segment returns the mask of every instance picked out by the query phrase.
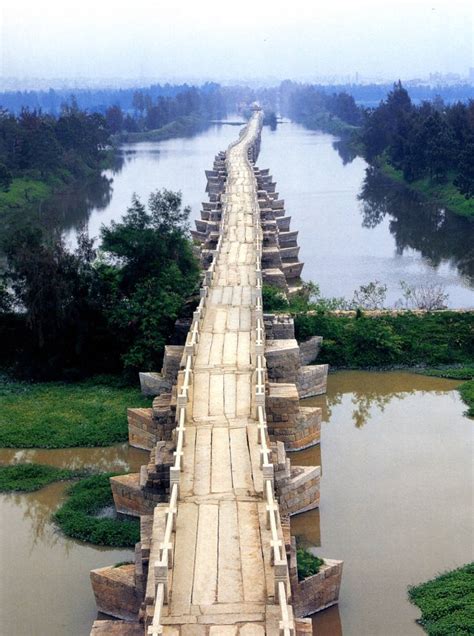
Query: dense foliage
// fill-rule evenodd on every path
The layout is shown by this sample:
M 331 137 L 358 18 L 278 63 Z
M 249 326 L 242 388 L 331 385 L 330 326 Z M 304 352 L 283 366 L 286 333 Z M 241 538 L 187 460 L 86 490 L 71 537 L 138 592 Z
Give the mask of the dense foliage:
M 39 489 L 53 482 L 67 480 L 75 477 L 77 473 L 74 471 L 41 464 L 25 463 L 27 464 L 17 464 L 5 466 L 0 466 L 0 492 L 31 492 Z
M 103 151 L 108 139 L 109 134 L 104 117 L 96 113 L 81 112 L 74 103 L 72 106 L 65 106 L 57 117 L 34 110 L 22 110 L 17 117 L 5 110 L 0 110 L 0 188 L 7 190 L 13 178 L 27 175 L 45 177 L 60 170 L 69 172 L 75 175 L 82 175 L 89 169 L 96 168 L 103 156 Z
M 297 560 L 298 580 L 302 580 L 308 577 L 318 573 L 321 567 L 324 564 L 324 560 L 312 554 L 304 548 L 297 548 Z
M 444 182 L 451 179 L 460 192 L 467 198 L 474 196 L 474 100 L 470 100 L 467 104 L 460 102 L 447 106 L 440 100 L 433 103 L 424 102 L 419 106 L 413 105 L 407 91 L 399 82 L 380 105 L 376 109 L 365 112 L 365 120 L 361 138 L 367 158 L 371 161 L 380 156 L 385 155 L 390 164 L 403 172 L 404 178 L 408 181 L 413 181 L 428 177 L 433 181 Z
M 67 536 L 83 541 L 99 545 L 114 547 L 133 547 L 140 539 L 139 519 L 122 519 L 100 516 L 101 512 L 113 506 L 113 498 L 109 481 L 113 473 L 92 476 L 81 480 L 69 488 L 68 497 L 52 518 Z
M 137 389 L 115 385 L 108 379 L 94 378 L 88 381 L 71 384 L 51 383 L 34 384 L 7 382 L 0 385 L 0 396 L 2 407 L 0 414 L 0 447 L 27 448 L 52 448 L 106 446 L 127 440 L 128 434 L 126 411 L 128 407 L 144 407 L 150 405 L 150 400 L 142 396 Z
M 13 223 L 4 234 L 0 243 L 6 256 L 4 286 L 0 288 L 0 340 L 4 354 L 4 365 L 9 357 L 14 371 L 30 379 L 75 379 L 95 373 L 115 373 L 123 370 L 132 377 L 137 369 L 150 370 L 160 368 L 164 345 L 187 299 L 195 289 L 200 274 L 187 233 L 188 208 L 181 208 L 181 194 L 163 190 L 150 195 L 148 208 L 135 198 L 121 222 L 103 228 L 100 251 L 84 233 L 78 237 L 78 247 L 74 253 L 68 251 L 60 236 L 52 236 L 37 224 Z
M 471 364 L 474 359 L 474 312 L 461 313 L 445 311 L 419 314 L 408 312 L 396 314 L 365 315 L 361 312 L 357 315 L 337 315 L 325 312 L 296 315 L 295 326 L 298 339 L 304 340 L 313 335 L 321 335 L 324 339 L 318 362 L 330 364 L 335 367 L 365 368 L 370 367 L 413 366 L 419 365 L 434 366 L 442 364 Z
M 474 562 L 455 570 L 443 574 L 434 579 L 409 589 L 409 599 L 420 608 L 422 615 L 419 622 L 430 636 L 468 636 L 474 634 Z

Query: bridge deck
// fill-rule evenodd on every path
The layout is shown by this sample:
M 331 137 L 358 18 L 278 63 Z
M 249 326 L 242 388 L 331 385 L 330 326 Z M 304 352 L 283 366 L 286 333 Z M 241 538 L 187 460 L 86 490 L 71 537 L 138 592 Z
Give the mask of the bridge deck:
M 280 610 L 274 599 L 275 583 L 271 561 L 271 532 L 266 526 L 266 508 L 256 421 L 252 415 L 252 396 L 255 390 L 255 310 L 257 253 L 255 248 L 256 230 L 254 220 L 256 190 L 254 174 L 246 156 L 246 141 L 259 132 L 259 118 L 254 116 L 240 142 L 230 148 L 227 155 L 227 182 L 223 206 L 222 243 L 208 297 L 193 369 L 192 408 L 186 424 L 186 443 L 183 449 L 183 471 L 180 482 L 175 541 L 169 604 L 164 607 L 162 618 L 164 634 L 262 635 L 279 633 Z

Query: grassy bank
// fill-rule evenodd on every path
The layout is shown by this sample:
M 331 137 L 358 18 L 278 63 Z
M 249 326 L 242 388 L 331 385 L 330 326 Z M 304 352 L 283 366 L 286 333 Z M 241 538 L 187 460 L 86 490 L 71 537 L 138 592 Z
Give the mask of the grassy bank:
M 299 340 L 304 340 L 314 335 L 324 336 L 323 345 L 317 363 L 327 363 L 336 368 L 377 368 L 425 366 L 434 367 L 441 365 L 472 365 L 474 358 L 474 312 L 458 312 L 443 311 L 420 314 L 408 312 L 372 316 L 362 314 L 351 316 L 326 313 L 299 314 L 295 316 L 296 335 Z
M 463 567 L 441 575 L 434 579 L 409 589 L 409 597 L 411 602 L 419 607 L 422 613 L 419 622 L 430 636 L 468 636 L 474 634 L 474 562 Z
M 326 111 L 320 111 L 299 121 L 302 125 L 311 130 L 320 130 L 327 133 L 343 137 L 350 137 L 360 128 L 349 124 L 338 117 Z
M 474 218 L 474 199 L 466 199 L 457 189 L 449 179 L 446 183 L 437 183 L 427 177 L 412 182 L 408 182 L 404 179 L 401 171 L 396 169 L 386 161 L 380 161 L 377 165 L 384 174 L 394 181 L 402 184 L 420 194 L 427 199 L 443 206 L 444 206 L 454 213 L 469 218 Z
M 64 504 L 58 509 L 53 518 L 62 531 L 69 537 L 98 545 L 114 547 L 133 547 L 140 539 L 139 519 L 120 519 L 104 516 L 100 517 L 101 512 L 113 506 L 113 498 L 109 480 L 113 473 L 92 476 L 82 480 L 71 486 L 68 491 L 68 496 Z
M 127 407 L 143 407 L 151 405 L 151 400 L 142 396 L 138 389 L 115 384 L 109 379 L 97 378 L 75 384 L 55 383 L 30 384 L 5 381 L 0 387 L 0 397 L 2 405 L 0 412 L 0 447 L 52 448 L 106 446 L 116 443 L 126 441 L 128 437 L 126 411 Z
M 157 142 L 179 137 L 186 137 L 206 128 L 209 124 L 207 120 L 194 116 L 186 116 L 178 119 L 158 129 L 141 132 L 124 132 L 114 137 L 114 143 L 132 143 L 148 141 Z
M 38 490 L 51 483 L 58 481 L 68 480 L 78 476 L 79 472 L 40 464 L 27 463 L 4 466 L 0 466 L 0 492 L 30 492 Z

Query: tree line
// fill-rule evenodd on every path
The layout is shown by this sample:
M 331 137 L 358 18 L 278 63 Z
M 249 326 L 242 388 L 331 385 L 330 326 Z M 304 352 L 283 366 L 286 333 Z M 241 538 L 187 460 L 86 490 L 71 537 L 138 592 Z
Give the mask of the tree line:
M 108 106 L 105 110 L 105 119 L 110 130 L 114 134 L 124 131 L 129 132 L 140 132 L 158 129 L 182 117 L 192 116 L 204 120 L 220 119 L 226 115 L 225 103 L 218 85 L 206 85 L 205 88 L 190 87 L 172 96 L 166 96 L 160 95 L 155 98 L 148 92 L 139 90 L 134 92 L 130 108 L 125 110 L 117 103 Z
M 282 85 L 282 108 L 289 117 L 310 127 L 320 127 L 331 132 L 347 133 L 369 163 L 385 161 L 402 172 L 405 180 L 411 182 L 425 178 L 437 183 L 452 183 L 466 199 L 474 197 L 474 99 L 447 104 L 439 96 L 432 101 L 424 101 L 419 105 L 414 104 L 407 90 L 399 80 L 376 108 L 369 108 L 358 105 L 353 96 L 343 92 L 329 94 L 318 87 L 293 84 Z
M 385 155 L 391 165 L 403 172 L 403 176 L 409 182 L 426 177 L 434 181 L 442 183 L 450 180 L 466 198 L 474 197 L 474 100 L 447 105 L 440 99 L 433 102 L 424 102 L 417 106 L 413 104 L 407 90 L 399 82 L 394 85 L 393 89 L 377 108 L 364 111 L 363 125 L 360 138 L 364 146 L 367 159 L 371 162 L 378 157 Z
M 97 113 L 87 113 L 78 109 L 76 104 L 64 106 L 58 118 L 40 111 L 24 109 L 16 116 L 0 108 L 0 188 L 7 191 L 14 177 L 29 174 L 43 178 L 58 171 L 68 171 L 74 175 L 80 176 L 92 169 L 96 169 L 103 158 L 106 145 L 110 134 L 104 117 Z

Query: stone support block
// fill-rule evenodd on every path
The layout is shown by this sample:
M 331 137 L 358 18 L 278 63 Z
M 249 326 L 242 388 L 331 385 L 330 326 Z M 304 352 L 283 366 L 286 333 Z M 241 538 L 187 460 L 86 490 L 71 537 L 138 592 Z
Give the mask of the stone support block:
M 121 619 L 130 620 L 137 620 L 142 599 L 138 596 L 135 584 L 135 568 L 134 564 L 130 564 L 117 567 L 108 567 L 92 570 L 90 574 L 91 582 L 97 605 L 98 611 Z
M 155 396 L 171 391 L 172 383 L 169 379 L 164 377 L 161 373 L 151 372 L 140 372 L 139 375 L 141 390 L 144 395 L 151 396 Z
M 313 336 L 307 340 L 299 343 L 301 364 L 306 365 L 311 364 L 317 357 L 321 349 L 323 338 L 320 336 Z
M 325 394 L 327 387 L 328 364 L 323 365 L 316 365 L 304 366 L 300 368 L 296 379 L 296 383 L 300 398 L 301 399 L 318 395 Z
M 298 344 L 295 339 L 275 339 L 266 341 L 266 348 L 265 353 L 269 379 L 278 382 L 296 382 L 301 367 L 300 352 Z
M 298 581 L 297 573 L 296 554 L 296 543 L 294 538 L 292 538 L 289 567 L 294 611 L 296 617 L 301 618 L 309 616 L 335 604 L 338 602 L 343 570 L 343 561 L 328 559 L 324 559 L 324 563 L 321 567 L 318 573 L 305 579 Z

